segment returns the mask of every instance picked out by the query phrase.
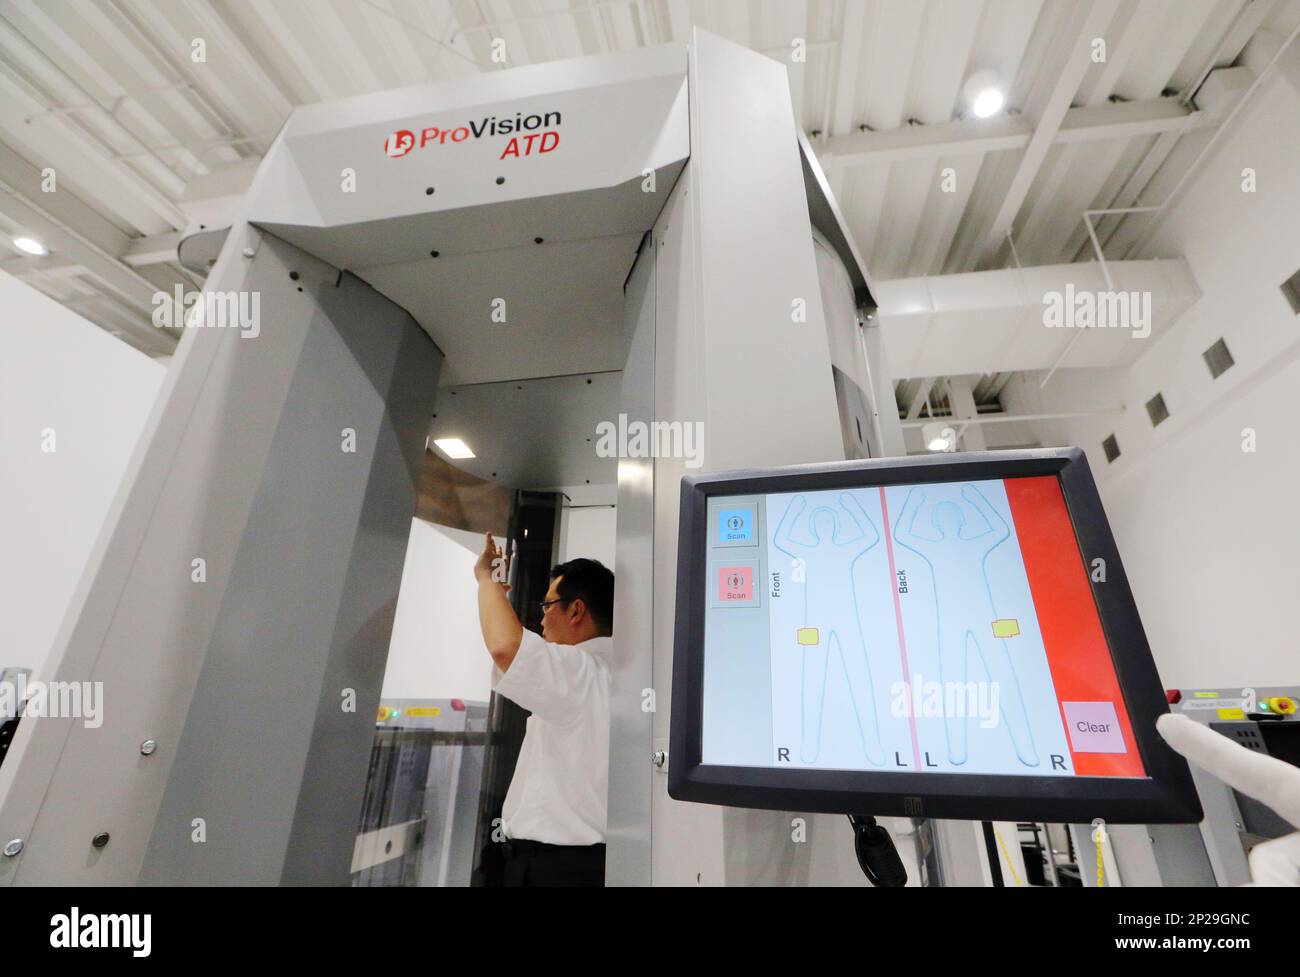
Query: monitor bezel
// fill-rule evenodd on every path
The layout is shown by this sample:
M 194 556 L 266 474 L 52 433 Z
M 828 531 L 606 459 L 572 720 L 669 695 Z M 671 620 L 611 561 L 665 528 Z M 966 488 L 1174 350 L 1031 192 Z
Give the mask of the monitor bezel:
M 1078 447 L 918 456 L 685 475 L 681 487 L 668 781 L 668 793 L 675 799 L 739 807 L 827 813 L 1083 823 L 1099 818 L 1111 823 L 1195 823 L 1203 814 L 1188 765 L 1156 732 L 1155 720 L 1169 709 L 1119 553 L 1084 453 Z M 1105 560 L 1105 582 L 1089 582 L 1146 777 L 1053 777 L 809 769 L 708 765 L 702 763 L 704 647 L 706 598 L 707 504 L 712 497 L 1021 477 L 1057 476 L 1086 570 L 1097 557 Z

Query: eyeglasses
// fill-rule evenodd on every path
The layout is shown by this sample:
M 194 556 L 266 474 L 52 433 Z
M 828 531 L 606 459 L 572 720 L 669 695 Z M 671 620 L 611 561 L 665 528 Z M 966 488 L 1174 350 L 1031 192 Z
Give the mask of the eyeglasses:
M 557 599 L 534 601 L 534 607 L 540 614 L 544 614 L 550 606 L 559 603 L 565 603 L 570 602 L 577 598 L 555 598 Z

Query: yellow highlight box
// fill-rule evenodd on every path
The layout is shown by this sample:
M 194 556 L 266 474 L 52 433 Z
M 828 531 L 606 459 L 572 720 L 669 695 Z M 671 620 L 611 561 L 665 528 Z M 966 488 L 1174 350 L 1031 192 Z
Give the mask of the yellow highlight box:
M 1243 720 L 1246 718 L 1243 710 L 1239 707 L 1226 707 L 1217 709 L 1218 718 L 1225 721 L 1230 720 Z
M 797 630 L 797 641 L 799 645 L 808 646 L 819 644 L 819 635 L 818 628 L 812 627 L 807 628 L 801 628 Z
M 993 634 L 995 638 L 1008 638 L 1019 636 L 1021 632 L 1017 619 L 999 619 L 992 622 Z

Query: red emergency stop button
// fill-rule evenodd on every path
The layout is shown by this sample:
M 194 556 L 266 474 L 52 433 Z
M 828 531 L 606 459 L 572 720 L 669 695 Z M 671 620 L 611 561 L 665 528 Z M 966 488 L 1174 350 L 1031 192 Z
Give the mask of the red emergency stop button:
M 1293 698 L 1286 696 L 1269 697 L 1265 702 L 1271 711 L 1283 715 L 1288 715 L 1295 714 L 1297 710 L 1297 706 L 1296 702 Z

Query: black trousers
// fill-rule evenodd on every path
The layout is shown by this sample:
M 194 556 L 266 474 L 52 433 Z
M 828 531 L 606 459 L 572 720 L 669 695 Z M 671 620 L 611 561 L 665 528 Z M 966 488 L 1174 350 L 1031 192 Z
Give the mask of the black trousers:
M 589 846 L 571 846 L 555 845 L 526 840 L 511 840 L 501 844 L 501 852 L 504 857 L 504 885 L 509 887 L 576 886 L 603 886 L 606 847 L 603 843 Z

